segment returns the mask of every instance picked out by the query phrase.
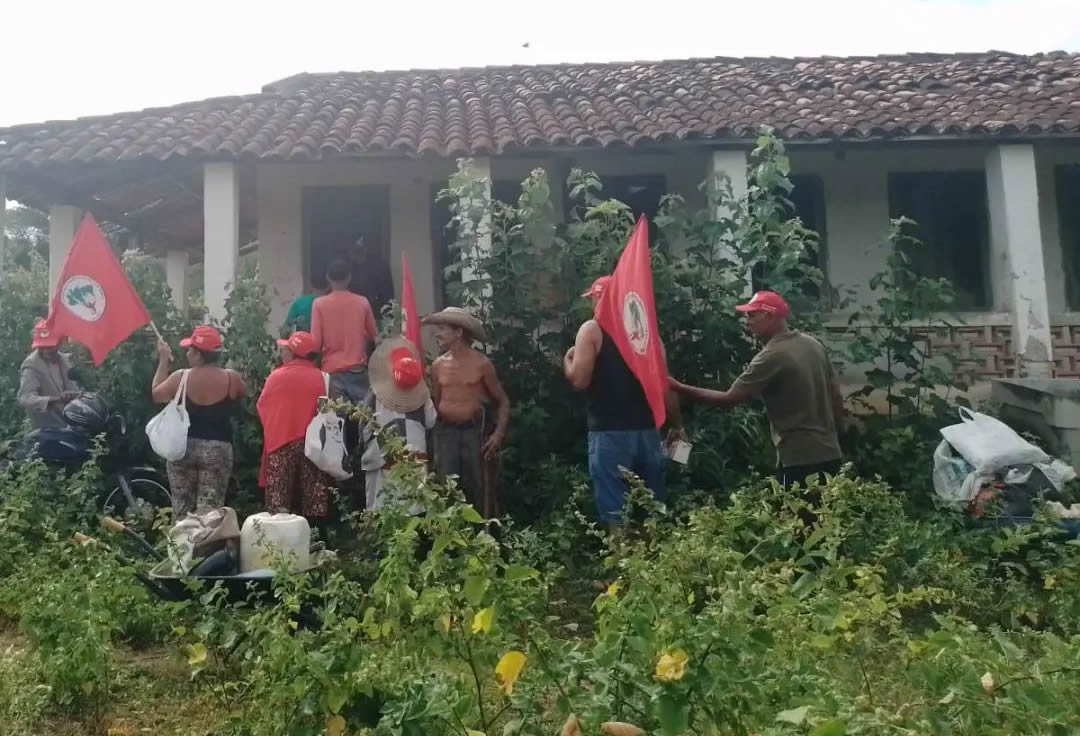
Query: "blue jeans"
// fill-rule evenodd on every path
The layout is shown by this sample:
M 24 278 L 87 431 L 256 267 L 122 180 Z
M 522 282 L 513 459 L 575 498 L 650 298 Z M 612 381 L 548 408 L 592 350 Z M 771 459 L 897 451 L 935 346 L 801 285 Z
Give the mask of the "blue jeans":
M 664 477 L 665 456 L 662 449 L 660 434 L 657 430 L 616 430 L 588 431 L 588 451 L 589 471 L 593 482 L 597 511 L 601 521 L 608 524 L 622 524 L 621 512 L 625 503 L 628 486 L 621 473 L 620 466 L 632 471 L 640 477 L 658 500 L 665 500 Z

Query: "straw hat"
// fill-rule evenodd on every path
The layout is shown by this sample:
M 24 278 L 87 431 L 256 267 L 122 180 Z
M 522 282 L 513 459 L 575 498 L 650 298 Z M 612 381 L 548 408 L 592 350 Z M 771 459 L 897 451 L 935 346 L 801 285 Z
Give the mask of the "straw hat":
M 369 374 L 371 387 L 376 397 L 384 406 L 401 413 L 406 413 L 422 407 L 429 397 L 429 389 L 424 380 L 423 362 L 418 350 L 412 342 L 400 337 L 394 337 L 382 341 L 373 353 L 369 361 Z
M 421 323 L 436 325 L 442 324 L 461 328 L 475 340 L 482 341 L 486 338 L 482 322 L 465 309 L 457 307 L 448 307 L 438 312 L 429 314 L 422 319 Z

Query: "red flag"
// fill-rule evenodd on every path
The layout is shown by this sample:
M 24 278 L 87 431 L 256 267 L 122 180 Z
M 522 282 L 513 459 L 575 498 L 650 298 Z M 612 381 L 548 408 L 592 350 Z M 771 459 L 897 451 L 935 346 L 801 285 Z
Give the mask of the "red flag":
M 110 351 L 125 340 L 137 329 L 151 323 L 150 316 L 93 217 L 87 213 L 80 225 L 56 285 L 48 320 L 50 329 L 58 336 L 72 339 L 86 346 L 90 351 L 95 365 L 100 365 Z
M 642 215 L 635 227 L 608 284 L 595 307 L 594 318 L 615 343 L 628 366 L 641 384 L 658 428 L 664 423 L 666 416 L 664 398 L 668 388 L 668 376 L 658 329 L 649 250 L 647 219 Z
M 402 269 L 402 296 L 401 300 L 402 320 L 402 336 L 414 343 L 421 355 L 423 354 L 420 325 L 417 310 L 411 273 L 405 252 L 401 255 Z

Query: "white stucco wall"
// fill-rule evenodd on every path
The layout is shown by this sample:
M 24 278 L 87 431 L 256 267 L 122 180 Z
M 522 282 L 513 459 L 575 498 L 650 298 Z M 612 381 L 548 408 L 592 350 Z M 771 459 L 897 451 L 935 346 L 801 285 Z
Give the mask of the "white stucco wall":
M 793 149 L 790 153 L 793 174 L 815 174 L 823 179 L 829 278 L 833 288 L 852 289 L 856 303 L 865 303 L 870 296 L 869 279 L 884 267 L 886 252 L 880 245 L 889 227 L 889 213 L 887 179 L 890 172 L 983 170 L 988 147 L 960 145 L 934 147 L 910 146 L 889 148 L 853 146 L 839 154 L 830 150 Z
M 553 191 L 560 191 L 565 185 L 565 175 L 572 167 L 593 172 L 601 176 L 650 175 L 661 175 L 665 177 L 668 193 L 681 195 L 694 205 L 704 205 L 704 198 L 698 187 L 707 175 L 710 153 L 704 149 L 684 148 L 665 153 L 631 153 L 624 151 L 585 151 L 564 153 L 545 157 L 495 157 L 491 159 L 493 177 L 497 180 L 524 180 L 533 169 L 542 168 L 548 171 Z M 561 207 L 562 194 L 556 199 Z
M 430 203 L 432 183 L 443 185 L 455 166 L 450 160 L 357 159 L 353 162 L 318 164 L 259 164 L 256 169 L 260 269 L 273 291 L 273 320 L 281 320 L 290 303 L 304 288 L 307 280 L 300 198 L 304 186 L 348 186 L 382 184 L 389 185 L 391 263 L 397 292 L 400 288 L 400 253 L 407 252 L 416 283 L 420 311 L 441 307 L 436 245 L 431 242 Z M 984 170 L 992 146 L 969 144 L 912 144 L 900 146 L 849 145 L 840 155 L 834 149 L 789 148 L 793 174 L 816 174 L 823 179 L 830 282 L 836 287 L 852 289 L 858 302 L 867 301 L 870 277 L 884 266 L 885 253 L 880 245 L 889 224 L 887 177 L 890 172 Z M 544 156 L 508 156 L 491 158 L 492 179 L 520 181 L 537 167 L 548 169 L 558 209 L 561 205 L 563 177 L 572 166 L 597 172 L 601 175 L 664 174 L 669 192 L 683 195 L 693 206 L 705 203 L 698 187 L 708 174 L 712 150 L 686 147 L 666 153 L 614 151 L 567 151 Z M 1050 312 L 1066 311 L 1052 167 L 1064 163 L 1080 163 L 1080 145 L 1041 143 L 1035 146 L 1039 189 L 1038 206 Z

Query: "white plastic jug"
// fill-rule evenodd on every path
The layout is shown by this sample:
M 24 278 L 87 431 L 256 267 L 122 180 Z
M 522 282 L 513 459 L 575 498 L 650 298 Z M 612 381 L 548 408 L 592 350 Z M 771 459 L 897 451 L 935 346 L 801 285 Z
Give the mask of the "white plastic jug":
M 275 551 L 280 550 L 289 564 L 291 570 L 304 570 L 310 566 L 310 526 L 307 520 L 302 516 L 287 513 L 273 514 L 262 512 L 248 517 L 243 524 L 240 535 L 240 571 L 244 573 L 258 569 L 272 567 Z

